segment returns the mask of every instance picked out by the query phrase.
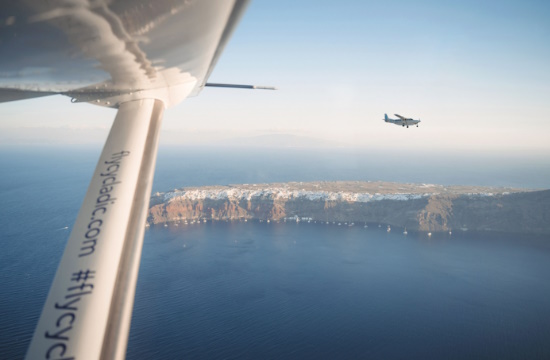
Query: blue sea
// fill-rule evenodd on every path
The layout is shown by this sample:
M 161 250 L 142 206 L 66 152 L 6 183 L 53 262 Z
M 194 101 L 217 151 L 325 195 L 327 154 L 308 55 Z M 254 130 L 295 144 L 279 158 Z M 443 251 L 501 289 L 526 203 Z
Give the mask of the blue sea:
M 393 228 L 390 233 L 374 224 L 349 227 L 311 223 L 212 222 L 178 227 L 151 226 L 146 233 L 127 356 L 131 359 L 298 359 L 340 358 L 409 359 L 550 359 L 550 236 L 514 234 L 461 232 L 428 235 Z M 97 148 L 0 148 L 0 359 L 14 359 L 24 356 L 64 247 L 101 149 Z M 153 191 L 164 191 L 183 186 L 317 180 L 377 180 L 428 183 L 550 188 L 550 163 L 546 158 L 425 154 L 415 159 L 392 154 L 348 150 L 172 148 L 160 148 Z

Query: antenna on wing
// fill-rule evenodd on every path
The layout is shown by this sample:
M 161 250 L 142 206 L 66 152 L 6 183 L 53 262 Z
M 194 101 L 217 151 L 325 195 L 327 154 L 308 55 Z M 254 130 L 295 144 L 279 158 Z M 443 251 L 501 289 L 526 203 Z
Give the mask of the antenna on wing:
M 272 90 L 277 90 L 277 88 L 273 86 L 268 86 L 250 85 L 232 84 L 212 83 L 206 83 L 205 86 L 210 87 L 234 88 L 247 89 L 251 89 Z

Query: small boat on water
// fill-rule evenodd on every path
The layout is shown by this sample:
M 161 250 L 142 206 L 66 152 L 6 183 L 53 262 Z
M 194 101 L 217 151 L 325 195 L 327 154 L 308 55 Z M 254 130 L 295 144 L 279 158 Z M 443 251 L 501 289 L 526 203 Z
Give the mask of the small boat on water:
M 407 230 L 405 227 L 403 234 L 406 235 L 408 234 Z
M 388 232 L 392 231 L 391 230 L 391 228 L 388 224 L 387 231 Z
M 428 236 L 431 237 L 432 235 L 431 231 L 430 233 L 429 231 Z

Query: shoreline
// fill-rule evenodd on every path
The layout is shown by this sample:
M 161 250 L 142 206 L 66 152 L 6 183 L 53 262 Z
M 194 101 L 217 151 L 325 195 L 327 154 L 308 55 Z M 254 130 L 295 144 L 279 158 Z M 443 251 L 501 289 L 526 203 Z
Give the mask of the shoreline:
M 166 193 L 157 193 L 153 196 L 147 221 L 148 225 L 201 220 L 219 221 L 244 219 L 270 222 L 283 221 L 311 221 L 347 224 L 382 224 L 426 232 L 446 232 L 463 229 L 550 234 L 550 190 L 539 191 L 526 189 L 461 186 L 448 186 L 429 184 L 411 184 L 380 182 L 340 182 L 303 182 L 194 187 L 177 189 Z
M 321 221 L 302 222 L 288 221 L 268 221 L 257 219 L 223 219 L 219 220 L 215 219 L 201 219 L 201 221 L 189 222 L 186 225 L 184 221 L 179 222 L 175 221 L 173 222 L 149 225 L 146 226 L 146 230 L 186 230 L 201 226 L 224 225 L 261 225 L 267 228 L 281 226 L 306 226 L 336 229 L 343 231 L 355 229 L 362 231 L 374 231 L 402 236 L 405 237 L 410 236 L 415 237 L 420 236 L 426 239 L 442 239 L 442 237 L 449 239 L 453 237 L 461 238 L 468 234 L 485 234 L 493 236 L 504 235 L 528 236 L 529 238 L 540 239 L 545 245 L 550 238 L 548 234 L 527 232 L 511 231 L 513 232 L 487 229 L 483 230 L 471 229 L 453 229 L 450 231 L 427 231 L 410 229 L 397 225 L 357 222 L 352 225 L 344 223 L 338 226 L 338 222 L 321 223 Z M 389 225 L 391 230 L 387 231 Z

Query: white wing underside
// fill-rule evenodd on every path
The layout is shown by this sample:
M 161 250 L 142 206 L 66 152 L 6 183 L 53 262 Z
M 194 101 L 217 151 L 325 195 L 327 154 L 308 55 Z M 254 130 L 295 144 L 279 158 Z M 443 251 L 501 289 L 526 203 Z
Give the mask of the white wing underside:
M 168 106 L 178 103 L 186 97 L 198 94 L 204 86 L 248 2 L 241 0 L 115 0 L 107 2 L 86 0 L 82 1 L 51 1 L 27 0 L 19 2 L 11 2 L 0 10 L 3 18 L 13 18 L 13 24 L 2 28 L 2 40 L 0 44 L 0 53 L 11 56 L 0 56 L 0 102 L 57 94 L 63 94 L 71 97 L 78 102 L 89 102 L 100 105 L 114 107 L 121 102 L 151 97 L 160 98 Z M 24 46 L 38 41 L 42 46 Z

